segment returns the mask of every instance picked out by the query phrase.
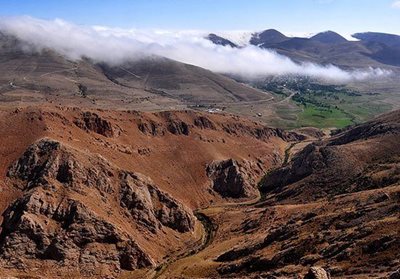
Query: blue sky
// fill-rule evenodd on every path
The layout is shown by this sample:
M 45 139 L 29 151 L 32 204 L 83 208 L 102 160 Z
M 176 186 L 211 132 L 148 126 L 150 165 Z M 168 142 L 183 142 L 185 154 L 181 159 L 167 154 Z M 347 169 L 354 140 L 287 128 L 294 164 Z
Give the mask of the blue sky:
M 396 9 L 395 0 L 101 0 L 56 0 L 42 0 L 38 1 L 30 0 L 21 1 L 13 0 L 0 0 L 0 16 L 10 16 L 25 15 L 45 19 L 59 18 L 79 24 L 88 25 L 102 25 L 127 28 L 133 27 L 139 28 L 222 30 L 260 30 L 268 28 L 275 28 L 286 32 L 303 33 L 323 31 L 328 29 L 347 34 L 360 31 L 380 31 L 400 34 L 400 3 Z

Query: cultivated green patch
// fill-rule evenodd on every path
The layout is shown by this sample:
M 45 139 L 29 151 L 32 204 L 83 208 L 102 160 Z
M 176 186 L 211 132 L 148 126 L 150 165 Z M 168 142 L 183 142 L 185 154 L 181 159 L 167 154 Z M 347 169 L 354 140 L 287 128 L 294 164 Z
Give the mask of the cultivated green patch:
M 259 88 L 273 93 L 277 100 L 273 108 L 278 118 L 270 122 L 289 129 L 301 127 L 311 126 L 319 128 L 341 128 L 366 121 L 383 112 L 390 110 L 390 105 L 383 103 L 381 94 L 370 94 L 338 85 L 321 84 L 307 78 L 295 77 L 267 80 L 265 84 L 257 85 Z

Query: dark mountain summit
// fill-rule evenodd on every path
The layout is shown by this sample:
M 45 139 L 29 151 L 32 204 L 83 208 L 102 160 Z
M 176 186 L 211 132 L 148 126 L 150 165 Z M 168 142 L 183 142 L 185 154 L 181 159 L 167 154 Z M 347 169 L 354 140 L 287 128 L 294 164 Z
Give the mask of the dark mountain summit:
M 311 40 L 316 41 L 323 43 L 330 44 L 335 44 L 344 43 L 348 41 L 343 37 L 337 33 L 332 31 L 325 31 L 327 32 L 322 32 L 315 35 L 316 36 L 311 37 Z
M 250 44 L 262 47 L 265 47 L 283 42 L 290 39 L 280 32 L 274 29 L 269 29 L 262 32 L 253 34 L 252 38 L 250 40 Z

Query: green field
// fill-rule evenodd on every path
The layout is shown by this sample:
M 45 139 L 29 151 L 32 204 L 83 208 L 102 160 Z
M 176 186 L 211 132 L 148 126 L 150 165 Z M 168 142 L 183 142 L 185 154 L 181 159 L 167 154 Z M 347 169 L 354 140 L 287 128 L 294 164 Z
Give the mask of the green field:
M 299 127 L 310 126 L 320 128 L 325 128 L 329 127 L 342 128 L 354 124 L 353 120 L 349 115 L 338 109 L 331 109 L 320 107 L 313 105 L 310 104 L 306 105 L 301 105 L 303 108 L 303 112 L 299 113 L 299 117 L 297 123 Z
M 273 93 L 277 100 L 290 96 L 292 96 L 288 102 L 278 101 L 273 108 L 277 117 L 270 122 L 273 125 L 290 129 L 310 126 L 320 128 L 341 128 L 366 121 L 383 112 L 390 110 L 390 105 L 381 101 L 383 100 L 383 94 L 369 94 L 361 93 L 356 90 L 346 88 L 342 86 L 318 84 L 305 79 L 296 79 L 289 81 L 273 81 L 261 88 Z

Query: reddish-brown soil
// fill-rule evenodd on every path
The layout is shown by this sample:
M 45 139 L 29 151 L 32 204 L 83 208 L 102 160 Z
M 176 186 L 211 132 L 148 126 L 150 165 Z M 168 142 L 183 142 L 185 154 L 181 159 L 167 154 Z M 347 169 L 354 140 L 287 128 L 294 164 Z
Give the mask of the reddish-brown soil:
M 14 182 L 7 174 L 11 165 L 18 160 L 29 146 L 40 139 L 47 138 L 61 143 L 78 161 L 87 166 L 99 155 L 110 164 L 112 170 L 117 169 L 139 173 L 152 179 L 159 189 L 171 196 L 190 210 L 226 202 L 221 195 L 212 190 L 211 183 L 206 173 L 206 166 L 214 161 L 233 159 L 239 162 L 248 162 L 255 166 L 252 179 L 257 182 L 267 170 L 277 167 L 282 163 L 285 149 L 291 141 L 302 139 L 299 135 L 265 127 L 261 124 L 231 115 L 197 113 L 189 111 L 163 112 L 159 113 L 121 112 L 98 110 L 82 110 L 78 108 L 42 107 L 3 109 L 0 126 L 4 136 L 0 138 L 1 167 L 0 172 L 1 184 L 1 213 L 16 199 L 26 193 L 25 189 Z M 67 189 L 69 197 L 81 202 L 106 221 L 124 228 L 154 260 L 156 265 L 162 263 L 164 257 L 170 256 L 195 246 L 204 233 L 199 222 L 196 221 L 194 232 L 180 233 L 165 229 L 160 233 L 152 234 L 143 230 L 129 229 L 119 212 L 118 205 L 105 204 L 110 209 L 104 209 L 99 190 L 91 189 L 76 193 Z M 23 261 L 24 271 L 1 271 L 11 274 L 45 274 L 49 271 L 49 276 L 60 274 L 72 276 L 82 276 L 78 268 L 71 268 L 70 274 L 67 267 L 57 268 L 58 273 L 52 273 L 53 261 L 41 261 L 27 259 Z M 61 190 L 64 186 L 55 180 L 56 188 Z M 97 275 L 107 273 L 104 269 Z

